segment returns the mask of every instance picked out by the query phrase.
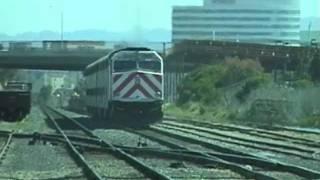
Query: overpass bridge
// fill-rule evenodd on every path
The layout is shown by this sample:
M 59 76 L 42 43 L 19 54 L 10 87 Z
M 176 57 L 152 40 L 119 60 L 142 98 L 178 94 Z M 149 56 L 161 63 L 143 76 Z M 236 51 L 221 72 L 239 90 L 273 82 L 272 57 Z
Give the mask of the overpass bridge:
M 0 42 L 0 68 L 30 69 L 38 69 L 59 70 L 63 70 L 82 71 L 86 66 L 94 61 L 110 52 L 111 48 L 105 46 L 105 42 L 101 41 L 30 41 L 24 42 L 20 41 L 12 42 Z
M 75 52 L 56 52 L 52 53 L 48 52 L 32 52 L 34 51 L 26 52 L 6 52 L 2 51 L 0 54 L 0 68 L 24 69 L 37 69 L 58 70 L 62 70 L 81 71 L 89 64 L 93 62 L 99 58 L 107 54 L 107 51 L 101 51 L 85 52 L 81 51 Z
M 57 70 L 66 70 L 81 71 L 89 64 L 101 57 L 105 55 L 113 49 L 124 47 L 137 44 L 129 43 L 97 41 L 14 41 L 0 42 L 0 68 L 40 69 Z M 201 59 L 191 56 L 196 52 L 202 53 L 205 51 L 211 54 L 222 58 L 226 56 L 237 56 L 256 59 L 259 58 L 266 58 L 273 61 L 277 61 L 301 59 L 301 56 L 306 56 L 314 54 L 314 48 L 311 52 L 309 47 L 304 46 L 294 47 L 275 44 L 271 45 L 267 44 L 239 43 L 235 42 L 209 41 L 185 41 L 180 43 L 176 43 L 173 49 L 171 50 L 172 43 L 150 42 L 139 46 L 147 46 L 158 51 L 164 55 L 169 49 L 174 57 L 170 59 L 170 54 L 167 59 L 167 69 L 176 69 L 176 66 L 182 66 L 186 63 L 197 63 Z M 183 63 L 178 63 L 183 56 L 184 58 Z M 186 58 L 186 53 L 189 54 Z
M 63 70 L 81 71 L 89 64 L 108 53 L 112 50 L 129 46 L 147 46 L 162 53 L 165 52 L 166 47 L 169 47 L 170 43 L 155 42 L 137 43 L 132 42 L 90 41 L 5 41 L 0 42 L 0 68 L 11 68 L 34 69 Z

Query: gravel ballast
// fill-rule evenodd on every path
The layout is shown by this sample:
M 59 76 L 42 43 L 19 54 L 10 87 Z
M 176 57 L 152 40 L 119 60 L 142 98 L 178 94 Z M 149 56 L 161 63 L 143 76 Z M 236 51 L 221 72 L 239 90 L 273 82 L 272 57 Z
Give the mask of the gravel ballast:
M 49 143 L 45 144 L 37 143 L 33 145 L 29 145 L 29 141 L 25 140 L 18 139 L 14 139 L 10 146 L 9 150 L 2 163 L 0 167 L 0 174 L 4 176 L 8 175 L 12 177 L 19 177 L 23 175 L 31 177 L 40 177 L 44 178 L 61 177 L 68 176 L 81 178 L 82 176 L 81 170 L 77 166 L 68 154 L 63 146 L 54 146 Z

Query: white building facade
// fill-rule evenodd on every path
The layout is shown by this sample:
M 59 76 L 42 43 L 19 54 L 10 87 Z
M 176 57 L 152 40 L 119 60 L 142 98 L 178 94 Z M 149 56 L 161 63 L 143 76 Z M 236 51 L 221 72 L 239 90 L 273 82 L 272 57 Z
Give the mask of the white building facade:
M 177 42 L 183 40 L 222 40 L 241 41 L 252 42 L 289 41 L 300 41 L 300 0 L 204 0 L 203 6 L 174 6 L 172 12 L 172 41 Z

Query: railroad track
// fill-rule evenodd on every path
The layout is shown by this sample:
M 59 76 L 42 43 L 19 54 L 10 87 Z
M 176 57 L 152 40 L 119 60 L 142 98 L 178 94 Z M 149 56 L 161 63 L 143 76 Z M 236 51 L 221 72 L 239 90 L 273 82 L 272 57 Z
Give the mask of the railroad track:
M 320 135 L 320 130 L 318 129 L 305 128 L 293 127 L 278 126 L 274 126 L 276 127 L 273 127 L 273 129 L 278 130 L 290 131 L 294 132 L 303 133 L 311 134 Z
M 319 172 L 320 166 L 319 167 L 320 162 L 319 157 L 314 157 L 314 149 L 307 154 L 308 149 L 303 153 L 298 152 L 297 150 L 293 151 L 284 150 L 280 148 L 275 147 L 271 147 L 269 142 L 269 146 L 263 146 L 258 144 L 252 143 L 247 143 L 237 141 L 232 138 L 240 139 L 231 135 L 223 135 L 226 137 L 219 137 L 218 139 L 216 134 L 213 135 L 209 133 L 197 132 L 200 130 L 195 130 L 191 127 L 192 130 L 185 128 L 179 128 L 171 126 L 172 127 L 166 126 L 159 126 L 155 129 L 168 133 L 180 132 L 180 135 L 184 135 L 185 138 L 189 137 L 185 135 L 192 135 L 204 141 L 205 145 L 212 144 L 223 144 L 223 146 L 232 149 L 237 149 L 242 152 L 249 152 L 257 157 L 258 156 L 267 159 L 271 159 L 276 161 L 283 162 L 289 164 L 293 164 L 315 171 Z M 206 131 L 211 131 L 216 132 L 213 128 Z M 255 136 L 250 138 L 255 139 Z
M 12 138 L 13 134 L 14 133 L 10 132 L 6 134 L 5 135 L 5 141 L 2 145 L 2 147 L 0 147 L 1 148 L 0 151 L 0 163 L 1 165 L 1 161 L 5 158 L 7 152 L 8 152 L 10 145 L 12 141 Z
M 277 140 L 271 140 L 267 138 L 255 137 L 255 135 L 243 135 L 242 133 L 222 131 L 221 130 L 198 127 L 186 124 L 171 122 L 164 122 L 158 126 L 160 127 L 174 130 L 186 133 L 194 134 L 196 136 L 205 137 L 225 143 L 235 144 L 238 145 L 272 152 L 285 154 L 288 155 L 316 161 L 320 161 L 320 156 L 318 157 L 316 156 L 320 149 L 315 147 L 306 147 L 306 145 L 296 144 L 281 141 Z
M 190 149 L 200 149 L 201 155 L 208 155 L 212 157 L 218 158 L 229 162 L 236 163 L 240 166 L 244 166 L 249 165 L 254 170 L 258 170 L 259 173 L 265 175 L 269 175 L 269 177 L 278 177 L 283 175 L 281 179 L 285 178 L 286 179 L 292 174 L 302 177 L 300 178 L 314 179 L 320 177 L 320 172 L 314 170 L 299 166 L 287 163 L 284 163 L 260 157 L 253 153 L 244 152 L 239 150 L 232 149 L 225 146 L 217 145 L 220 143 L 211 143 L 186 135 L 179 134 L 175 131 L 165 130 L 161 128 L 157 127 L 152 127 L 148 130 L 132 131 L 132 132 L 153 140 L 175 149 L 180 150 L 186 150 L 190 152 Z M 193 153 L 199 154 L 199 152 L 195 151 Z M 294 176 L 290 178 L 291 180 Z M 261 172 L 265 171 L 265 173 Z M 199 146 L 200 144 L 201 148 Z
M 243 134 L 246 134 L 254 136 L 259 137 L 275 140 L 291 142 L 293 144 L 299 144 L 311 147 L 315 147 L 319 148 L 320 146 L 320 141 L 311 140 L 311 139 L 315 139 L 320 137 L 320 133 L 311 132 L 301 129 L 282 127 L 266 127 L 266 129 L 256 128 L 252 128 L 244 126 L 234 125 L 216 123 L 204 122 L 193 120 L 181 120 L 174 118 L 167 117 L 163 120 L 168 121 L 169 121 L 185 123 L 193 125 L 195 125 L 198 127 L 202 127 L 216 129 L 223 131 L 226 131 L 239 132 Z M 313 135 L 317 135 L 316 137 L 310 138 L 310 135 L 306 135 L 306 137 L 301 137 L 301 134 L 292 134 L 288 135 L 288 131 L 289 132 L 305 133 Z
M 19 132 L 7 131 L 0 131 L 0 137 L 3 141 L 5 139 L 4 143 L 0 147 L 0 179 L 34 179 L 34 177 L 46 179 L 48 178 L 67 179 L 77 179 L 81 178 L 77 172 L 77 167 L 75 166 L 71 167 L 69 163 L 70 158 L 65 156 L 61 156 L 57 151 L 65 149 L 60 146 L 56 146 L 59 141 L 53 141 L 58 138 L 53 138 L 43 139 L 42 143 L 34 141 L 36 140 L 39 134 L 28 134 Z M 72 172 L 68 171 L 72 168 Z M 59 170 L 59 174 L 55 173 Z
M 51 108 L 46 106 L 42 108 L 44 112 L 48 118 L 54 125 L 57 130 L 63 137 L 66 142 L 71 155 L 77 163 L 82 169 L 85 176 L 89 179 L 93 179 L 116 178 L 114 174 L 118 175 L 117 179 L 118 178 L 129 178 L 120 176 L 120 172 L 116 172 L 112 175 L 106 176 L 106 172 L 104 172 L 96 168 L 95 167 L 96 163 L 92 159 L 92 155 L 93 154 L 83 154 L 80 150 L 75 147 L 69 137 L 74 135 L 79 136 L 79 131 L 86 135 L 87 138 L 92 138 L 100 142 L 100 146 L 102 146 L 109 149 L 110 153 L 108 154 L 94 154 L 96 157 L 94 159 L 99 159 L 104 158 L 112 161 L 112 164 L 106 164 L 106 167 L 110 168 L 115 165 L 114 163 L 120 163 L 119 169 L 123 169 L 122 174 L 129 170 L 131 174 L 134 170 L 138 171 L 131 175 L 130 173 L 130 178 L 160 179 L 171 179 L 163 174 L 150 167 L 131 155 L 94 135 L 91 131 L 76 121 Z M 65 131 L 61 128 L 62 124 L 60 123 L 71 123 L 77 130 L 75 134 L 71 131 Z M 59 117 L 65 121 L 55 121 L 56 117 Z M 126 169 L 122 166 L 131 167 L 131 169 Z M 109 162 L 107 161 L 99 161 L 99 163 Z M 134 177 L 137 173 L 141 175 Z
M 123 145 L 113 145 L 102 140 L 80 124 L 78 124 L 78 129 L 84 130 L 82 135 L 78 132 L 66 131 L 68 139 L 61 135 L 53 135 L 56 137 L 48 137 L 58 139 L 63 142 L 70 142 L 78 151 L 82 152 L 83 157 L 83 161 L 90 161 L 90 156 L 94 153 L 102 156 L 109 152 L 113 155 L 115 150 L 119 150 L 126 154 L 147 167 L 153 165 L 152 157 L 158 156 L 157 160 L 164 157 L 163 164 L 169 163 L 175 165 L 178 170 L 180 165 L 184 168 L 190 166 L 189 162 L 193 163 L 197 163 L 203 166 L 208 164 L 218 169 L 228 170 L 240 175 L 238 178 L 236 175 L 232 178 L 275 179 L 315 179 L 320 178 L 320 172 L 299 166 L 270 160 L 249 152 L 233 149 L 227 146 L 210 143 L 179 134 L 174 133 L 172 127 L 168 129 L 163 128 L 169 124 L 159 125 L 146 130 L 127 130 L 126 132 L 140 136 L 169 148 L 160 148 L 138 147 Z M 162 170 L 160 175 L 168 179 L 172 178 L 176 179 L 183 178 L 188 178 L 185 176 L 181 176 L 177 171 L 173 174 Z M 58 112 L 50 110 L 54 114 L 62 119 L 69 119 Z M 152 175 L 142 174 L 151 179 L 159 179 Z M 88 177 L 92 177 L 93 173 L 87 172 Z M 86 167 L 83 167 L 84 172 L 89 171 Z M 136 168 L 134 163 L 127 163 Z M 203 178 L 213 178 L 212 176 L 202 177 Z M 228 178 L 222 174 L 220 177 Z M 85 149 L 85 152 L 91 152 L 86 154 L 82 149 Z M 89 168 L 91 164 L 87 162 Z M 212 174 L 212 172 L 207 172 L 207 174 Z M 197 150 L 199 146 L 203 147 Z M 195 166 L 190 169 L 196 169 Z M 119 158 L 119 154 L 115 156 Z M 141 171 L 141 168 L 136 169 Z
M 108 151 L 113 151 L 116 149 L 120 150 L 124 153 L 128 153 L 128 156 L 135 155 L 140 155 L 135 157 L 135 161 L 139 162 L 150 169 L 150 166 L 154 166 L 156 161 L 158 165 L 159 164 L 164 167 L 159 167 L 164 174 L 160 174 L 162 178 L 183 179 L 189 178 L 198 179 L 210 179 L 214 178 L 227 179 L 245 179 L 249 178 L 260 179 L 275 179 L 268 176 L 251 171 L 243 167 L 237 167 L 231 163 L 224 162 L 220 160 L 212 159 L 202 155 L 192 155 L 192 153 L 180 152 L 176 151 L 158 150 L 146 148 L 138 148 L 130 146 L 114 146 L 109 144 L 105 145 L 103 140 L 99 138 L 91 139 L 96 136 L 91 133 L 92 132 L 76 122 L 75 122 L 79 128 L 84 130 L 84 133 L 88 133 L 91 137 L 79 137 L 77 132 L 75 136 L 72 132 L 68 131 L 69 135 L 68 136 L 72 140 L 71 144 L 75 142 L 76 139 L 81 140 L 81 138 L 91 141 L 90 143 L 96 144 L 102 146 L 98 148 L 96 147 L 90 147 L 96 152 L 100 152 L 101 148 Z M 160 179 L 158 175 L 149 175 L 150 179 Z M 146 172 L 145 168 L 137 168 L 144 173 Z M 208 166 L 208 165 L 216 167 L 214 168 L 207 167 L 202 169 L 203 166 Z M 88 172 L 88 176 L 93 177 L 92 173 Z M 136 167 L 136 164 L 132 163 L 130 164 Z M 83 158 L 85 162 L 89 159 Z M 64 116 L 61 113 L 60 116 Z M 62 141 L 68 141 L 67 139 Z M 145 161 L 145 164 L 141 163 Z M 86 170 L 83 168 L 85 173 Z M 189 172 L 189 174 L 185 172 Z M 201 175 L 194 175 L 199 174 Z
M 167 159 L 179 161 L 183 160 L 184 161 L 196 162 L 199 164 L 204 164 L 213 166 L 215 164 L 221 164 L 221 162 L 217 163 L 217 160 L 202 156 L 203 155 L 197 155 L 193 154 L 193 151 L 188 152 L 188 151 L 163 150 L 146 148 L 142 148 L 123 146 L 115 146 L 116 148 L 120 148 L 124 151 L 131 154 L 144 157 L 148 156 L 152 157 L 153 156 L 158 156 Z M 96 153 L 109 153 L 114 149 L 109 147 L 101 147 L 101 141 L 97 139 L 75 136 L 69 136 L 72 143 L 77 149 L 81 149 L 89 153 L 95 152 Z M 62 137 L 64 136 L 57 134 L 33 133 L 16 133 L 13 137 L 17 139 L 25 139 L 33 143 L 40 143 L 47 142 L 53 144 L 61 143 L 64 144 L 68 141 Z M 174 180 L 180 178 L 185 180 L 186 176 L 181 176 L 173 175 Z M 8 131 L 6 132 L 1 132 L 0 134 L 3 136 L 8 135 L 11 133 Z M 228 176 L 219 176 L 219 178 L 224 179 L 231 178 Z M 206 179 L 206 177 L 202 175 L 201 178 L 195 176 L 193 178 Z M 251 177 L 253 176 L 247 173 L 246 177 Z M 245 168 L 241 173 L 246 174 Z M 208 176 L 207 179 L 209 179 L 213 178 L 212 176 Z M 217 174 L 218 172 L 209 171 L 213 173 Z M 261 179 L 261 177 L 257 176 L 255 178 Z M 229 166 L 231 165 L 227 164 L 223 166 Z M 237 179 L 236 177 L 232 177 L 233 179 Z M 231 166 L 230 169 L 234 168 Z M 188 178 L 191 178 L 189 175 Z M 219 171 L 221 171 L 219 167 Z

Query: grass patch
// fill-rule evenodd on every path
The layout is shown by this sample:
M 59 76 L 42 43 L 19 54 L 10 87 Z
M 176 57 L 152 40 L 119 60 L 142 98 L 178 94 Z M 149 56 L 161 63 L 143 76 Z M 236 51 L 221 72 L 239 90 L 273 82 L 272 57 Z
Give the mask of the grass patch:
M 316 116 L 313 116 L 307 117 L 303 119 L 302 120 L 300 124 L 302 126 L 309 127 L 313 127 L 320 128 L 320 115 Z
M 199 103 L 195 102 L 194 103 L 190 103 L 186 104 L 183 106 L 178 106 L 174 104 L 165 104 L 164 109 L 165 115 L 170 116 L 172 116 L 181 119 L 195 119 L 203 121 L 212 122 L 226 123 L 229 122 L 234 121 L 235 115 L 235 114 L 225 108 L 219 107 L 205 106 Z

